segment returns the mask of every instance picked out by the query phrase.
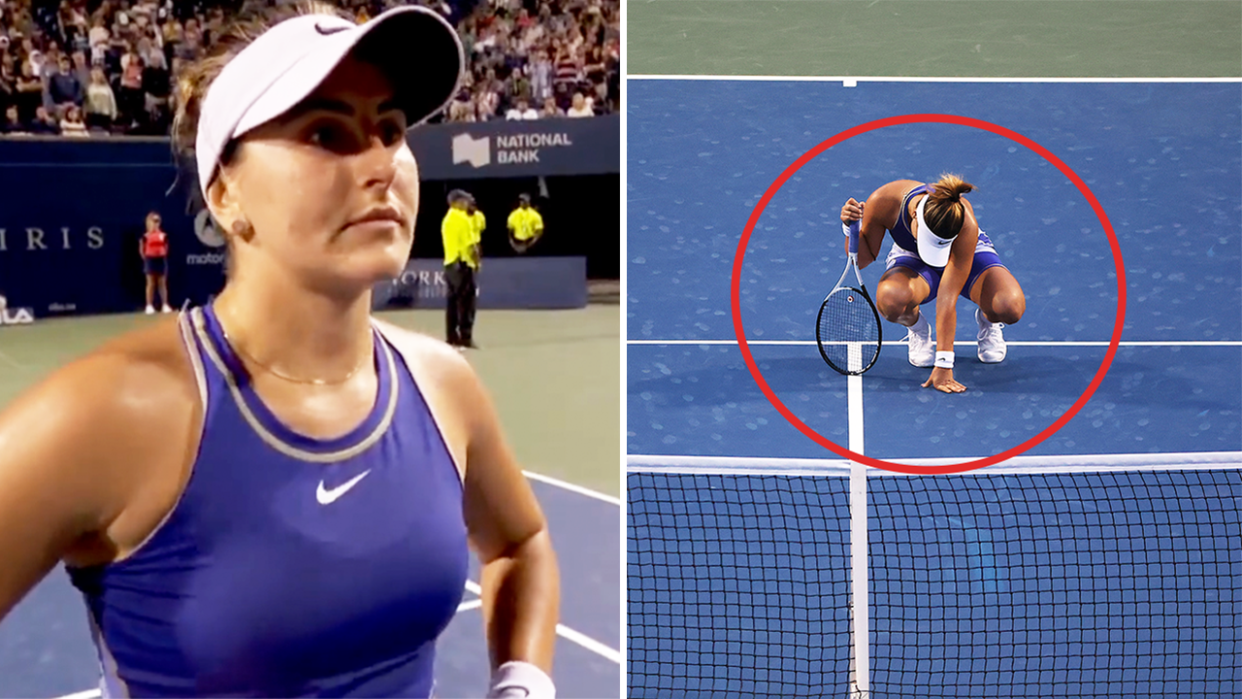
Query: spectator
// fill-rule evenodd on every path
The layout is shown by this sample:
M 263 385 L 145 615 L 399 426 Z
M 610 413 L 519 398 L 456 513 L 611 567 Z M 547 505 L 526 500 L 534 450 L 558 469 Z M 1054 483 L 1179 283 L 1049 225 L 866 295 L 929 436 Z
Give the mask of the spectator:
M 83 122 L 81 110 L 76 104 L 69 106 L 60 122 L 60 131 L 62 135 L 74 137 L 84 137 L 88 136 L 86 124 Z
M 547 50 L 537 52 L 535 60 L 530 67 L 531 93 L 536 100 L 545 100 L 553 95 L 553 82 L 555 75 L 555 70 L 552 60 L 551 52 Z
M 86 53 L 82 50 L 75 50 L 72 55 L 72 71 L 79 83 L 84 88 L 90 84 L 91 80 L 91 68 L 86 59 Z
M 86 123 L 90 128 L 109 129 L 118 115 L 117 104 L 114 93 L 106 78 L 102 68 L 97 67 L 92 70 L 90 85 L 87 89 L 86 104 Z
M 0 19 L 0 54 L 13 64 L 8 74 L 0 73 L 0 107 L 18 105 L 20 120 L 32 125 L 36 106 L 79 105 L 90 128 L 100 128 L 114 122 L 126 132 L 161 133 L 167 129 L 178 67 L 182 60 L 198 58 L 218 33 L 226 14 L 241 3 L 233 0 L 49 0 L 2 0 L 4 11 Z M 620 83 L 620 0 L 497 0 L 446 3 L 442 0 L 345 0 L 341 3 L 356 17 L 370 17 L 405 2 L 416 2 L 440 11 L 457 25 L 468 59 L 464 92 L 440 118 L 449 121 L 483 121 L 498 118 L 562 116 L 567 108 L 577 115 L 614 112 L 618 107 Z M 574 106 L 574 92 L 582 92 L 586 105 Z M 95 66 L 104 69 L 102 84 L 93 76 Z M 62 54 L 70 60 L 70 71 L 61 69 Z M 557 98 L 555 107 L 546 106 L 549 96 Z M 135 59 L 141 62 L 141 69 L 130 68 Z M 523 98 L 529 106 L 518 108 Z
M 162 26 L 163 44 L 166 50 L 180 43 L 183 37 L 183 26 L 174 16 L 169 15 Z
M 55 118 L 50 115 L 48 109 L 42 105 L 39 105 L 36 110 L 34 122 L 30 125 L 30 132 L 35 134 L 44 135 L 59 135 L 60 131 L 59 124 Z
M 6 60 L 0 65 L 0 107 L 6 110 L 16 103 L 16 78 L 13 72 L 12 62 L 9 56 L 5 56 Z
M 478 121 L 486 121 L 492 119 L 496 114 L 499 104 L 500 98 L 498 89 L 494 82 L 490 84 L 486 83 L 477 90 L 475 94 L 475 116 Z
M 558 107 L 554 97 L 549 96 L 544 101 L 544 107 L 539 113 L 539 118 L 544 119 L 561 117 L 565 116 L 564 112 Z
M 96 64 L 103 63 L 110 44 L 111 35 L 102 17 L 97 17 L 93 22 L 88 36 L 90 45 L 91 57 L 91 63 Z
M 43 81 L 37 77 L 33 63 L 27 61 L 22 64 L 21 73 L 16 82 L 15 102 L 23 123 L 29 124 L 34 121 L 37 107 L 41 106 L 43 101 Z
M 163 54 L 158 51 L 152 51 L 142 75 L 142 87 L 144 94 L 144 105 L 150 131 L 154 136 L 167 131 L 171 121 L 171 113 L 169 109 L 170 76 L 164 61 Z
M 62 56 L 57 63 L 55 71 L 48 80 L 48 94 L 50 103 L 54 108 L 69 105 L 81 105 L 84 96 L 83 87 L 74 73 L 69 59 Z
M 31 70 L 31 75 L 41 81 L 43 80 L 43 71 L 45 62 L 45 58 L 43 52 L 36 50 L 31 50 L 26 56 L 22 66 L 29 66 Z
M 588 51 L 584 72 L 585 81 L 595 93 L 596 101 L 603 103 L 607 98 L 607 78 L 608 68 L 603 47 L 598 45 L 593 47 Z
M 566 112 L 566 116 L 574 118 L 588 117 L 594 116 L 594 112 L 591 106 L 587 101 L 582 92 L 575 92 L 572 99 L 572 106 Z
M 509 77 L 504 86 L 504 94 L 514 99 L 520 96 L 531 95 L 531 83 L 527 76 L 524 68 L 519 67 L 511 70 Z
M 31 131 L 21 119 L 16 105 L 10 105 L 6 110 L 2 133 L 7 135 L 20 134 L 27 134 Z
M 124 40 L 125 51 L 120 58 L 119 68 L 122 73 L 136 60 L 140 60 L 141 56 L 138 51 L 136 44 L 132 41 Z
M 118 110 L 118 118 L 121 124 L 127 129 L 134 127 L 145 107 L 145 94 L 142 89 L 143 65 L 141 59 L 134 53 L 123 71 L 117 96 Z
M 565 94 L 581 80 L 580 67 L 572 52 L 565 48 L 560 48 L 555 64 L 554 83 L 557 90 Z
M 515 107 L 509 110 L 506 115 L 506 120 L 534 120 L 539 118 L 539 113 L 530 107 L 528 101 L 524 98 L 519 98 L 516 102 Z
M 448 121 L 453 122 L 472 122 L 476 121 L 473 99 L 469 88 L 462 88 L 456 97 L 450 104 L 448 112 Z

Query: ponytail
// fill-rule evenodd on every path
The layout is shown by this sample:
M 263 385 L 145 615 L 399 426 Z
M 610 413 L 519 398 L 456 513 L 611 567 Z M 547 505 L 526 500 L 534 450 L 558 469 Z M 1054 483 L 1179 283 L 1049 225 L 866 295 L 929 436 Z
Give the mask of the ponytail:
M 960 232 L 966 216 L 965 206 L 961 201 L 961 195 L 974 191 L 974 186 L 954 174 L 942 174 L 938 181 L 930 185 L 929 198 L 924 210 L 924 217 L 932 233 L 942 238 L 955 238 Z

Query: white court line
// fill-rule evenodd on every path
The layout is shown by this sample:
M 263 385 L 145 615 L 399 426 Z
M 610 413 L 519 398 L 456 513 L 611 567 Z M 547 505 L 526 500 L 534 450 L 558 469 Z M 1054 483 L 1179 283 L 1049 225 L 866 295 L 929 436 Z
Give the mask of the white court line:
M 570 483 L 551 477 L 527 471 L 522 471 L 528 478 L 538 481 L 582 495 L 620 506 L 622 502 L 618 498 L 594 491 L 584 487 Z
M 622 663 L 622 656 L 620 652 L 608 646 L 562 624 L 557 624 L 556 629 L 557 634 L 601 656 L 618 664 Z M 467 579 L 465 588 L 480 596 L 483 589 L 476 583 Z
M 469 611 L 474 609 L 481 608 L 482 604 L 482 599 L 477 599 L 460 603 L 457 609 L 457 613 L 461 613 L 465 611 Z
M 869 601 L 867 557 L 866 467 L 858 463 L 850 463 L 849 491 L 851 571 L 851 642 L 853 650 L 850 672 L 853 691 L 860 696 L 868 696 L 870 679 L 869 648 Z M 862 375 L 851 375 L 847 377 L 848 393 L 848 448 L 854 452 L 863 455 L 865 442 Z
M 0 351 L 0 358 L 11 365 L 19 370 L 23 371 L 29 368 L 14 359 L 4 352 Z
M 723 75 L 628 74 L 627 78 L 631 80 L 664 81 L 728 81 L 751 82 L 844 82 L 848 81 L 863 82 L 943 83 L 1156 83 L 1233 83 L 1242 82 L 1239 77 L 1151 78 L 1044 77 L 916 77 L 878 76 L 751 76 Z
M 1129 347 L 1242 347 L 1242 341 L 1121 341 L 1118 346 Z M 1107 347 L 1111 343 L 1107 341 L 1006 341 L 1007 346 L 1062 347 Z M 641 345 L 738 345 L 737 340 L 627 340 L 627 344 Z M 748 340 L 747 345 L 772 346 L 816 346 L 817 342 L 810 340 Z M 906 340 L 882 342 L 883 346 L 907 345 Z M 978 345 L 977 341 L 956 341 L 954 345 L 973 346 Z
M 98 689 L 92 689 L 55 698 L 58 699 L 93 699 L 101 696 L 101 691 Z

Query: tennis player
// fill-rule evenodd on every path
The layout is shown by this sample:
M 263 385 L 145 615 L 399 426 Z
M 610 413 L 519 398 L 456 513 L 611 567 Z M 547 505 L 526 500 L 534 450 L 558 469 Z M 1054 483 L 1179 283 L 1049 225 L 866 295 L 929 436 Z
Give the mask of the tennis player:
M 519 205 L 510 214 L 507 221 L 511 246 L 517 253 L 523 253 L 533 246 L 543 234 L 544 226 L 542 217 L 537 210 L 531 207 L 531 198 L 529 194 L 523 192 L 519 197 Z
M 371 285 L 400 273 L 409 255 L 418 205 L 418 168 L 404 138 L 407 127 L 442 109 L 456 89 L 463 64 L 461 44 L 450 26 L 434 12 L 407 5 L 359 25 L 327 6 L 282 6 L 263 9 L 226 31 L 209 54 L 181 76 L 174 141 L 181 148 L 192 146 L 205 201 L 227 236 L 229 281 L 214 302 L 120 338 L 60 370 L 12 403 L 0 418 L 0 618 L 62 560 L 83 597 L 102 666 L 102 696 L 321 696 L 430 697 L 434 692 L 435 641 L 453 617 L 463 594 L 471 546 L 481 562 L 483 617 L 492 669 L 489 697 L 548 699 L 556 693 L 549 676 L 559 604 L 559 576 L 544 517 L 503 436 L 489 397 L 464 359 L 441 342 L 373 320 L 369 313 Z
M 858 260 L 861 269 L 877 259 L 886 230 L 894 241 L 876 292 L 877 309 L 885 318 L 908 328 L 908 359 L 916 367 L 935 367 L 924 385 L 955 394 L 967 389 L 953 377 L 958 295 L 976 304 L 978 359 L 985 363 L 999 363 L 1008 352 L 1003 336 L 1004 325 L 1018 322 L 1025 310 L 1025 296 L 1016 279 L 1001 262 L 990 239 L 980 230 L 970 202 L 961 196 L 972 191 L 974 187 L 957 176 L 945 174 L 935 183 L 901 180 L 890 182 L 875 190 L 864 203 L 850 198 L 841 210 L 842 223 L 862 220 Z M 936 303 L 936 340 L 932 339 L 932 327 L 919 308 L 935 299 Z
M 144 234 L 140 241 L 139 252 L 143 260 L 144 274 L 146 279 L 145 294 L 146 301 L 145 314 L 155 314 L 154 298 L 157 287 L 162 301 L 162 312 L 167 313 L 172 311 L 169 302 L 167 283 L 167 260 L 169 249 L 167 234 L 160 229 L 161 218 L 158 212 L 152 210 L 146 217 Z

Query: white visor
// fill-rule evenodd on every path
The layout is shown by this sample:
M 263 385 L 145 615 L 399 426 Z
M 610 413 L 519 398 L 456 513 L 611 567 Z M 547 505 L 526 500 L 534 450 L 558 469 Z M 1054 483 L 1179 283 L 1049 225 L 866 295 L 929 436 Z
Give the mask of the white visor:
M 924 196 L 917 205 L 916 212 L 918 227 L 918 234 L 916 239 L 918 256 L 927 264 L 933 267 L 945 267 L 949 258 L 951 246 L 956 237 L 950 238 L 942 238 L 934 234 L 926 223 L 924 217 L 924 207 L 930 196 Z
M 202 106 L 196 137 L 196 157 L 200 186 L 205 196 L 226 146 L 233 140 L 292 109 L 309 96 L 355 48 L 360 59 L 378 66 L 394 84 L 396 104 L 406 113 L 408 125 L 418 124 L 445 108 L 457 91 L 464 64 L 462 45 L 453 27 L 436 12 L 414 5 L 388 10 L 362 25 L 331 15 L 306 15 L 284 20 L 263 34 L 232 59 L 213 82 Z

